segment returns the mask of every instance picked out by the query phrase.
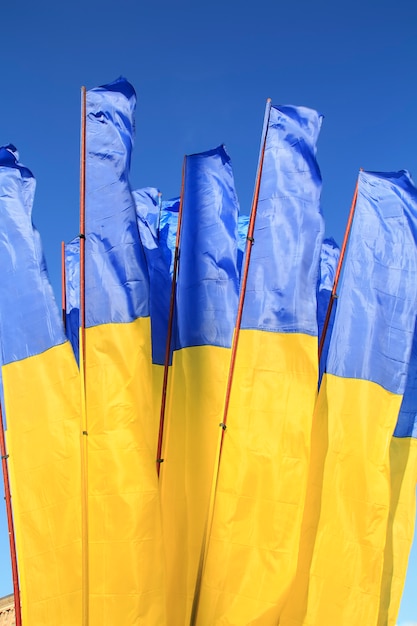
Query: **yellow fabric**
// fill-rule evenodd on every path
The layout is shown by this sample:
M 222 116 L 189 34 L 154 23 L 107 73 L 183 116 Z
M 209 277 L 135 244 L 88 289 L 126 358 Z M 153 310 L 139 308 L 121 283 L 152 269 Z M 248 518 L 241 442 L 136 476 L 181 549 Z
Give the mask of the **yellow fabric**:
M 155 466 L 156 468 L 156 464 L 158 441 L 161 411 L 161 407 L 163 384 L 164 370 L 164 366 L 152 364 L 152 396 L 153 424 L 155 429 L 154 432 L 154 456 Z M 167 419 L 167 399 L 166 402 L 164 424 L 164 430 Z M 171 367 L 168 368 L 168 383 L 170 374 Z
M 241 330 L 240 335 L 227 426 L 223 445 L 213 519 L 199 603 L 197 622 L 199 626 L 227 624 L 239 626 L 276 624 L 296 570 L 301 523 L 308 471 L 311 423 L 317 392 L 317 338 L 299 334 L 282 334 L 253 330 Z
M 150 318 L 141 318 L 131 323 L 103 325 L 86 329 L 86 408 L 88 439 L 89 521 L 90 626 L 140 626 L 159 626 L 165 624 L 164 559 L 159 495 L 155 462 L 157 431 L 152 404 L 152 379 L 150 345 Z
M 402 398 L 369 381 L 343 378 L 324 374 L 313 421 L 311 466 L 299 554 L 299 561 L 296 579 L 279 623 L 280 626 L 335 626 L 370 625 L 377 624 L 390 493 L 389 449 Z
M 380 599 L 380 610 L 378 622 L 378 626 L 395 626 L 400 606 L 406 575 L 409 556 L 413 540 L 414 532 L 416 504 L 417 460 L 417 440 L 413 438 L 401 438 L 393 437 L 390 446 L 390 464 L 391 486 L 390 512 L 384 558 L 384 565 Z
M 81 504 L 79 374 L 70 344 L 67 342 L 36 356 L 9 364 L 2 368 L 7 426 L 7 440 L 17 547 L 22 606 L 23 626 L 73 626 L 81 624 L 82 589 L 81 570 Z
M 182 349 L 174 354 L 173 363 L 169 378 L 163 457 L 160 478 L 164 532 L 167 561 L 167 584 L 168 622 L 170 626 L 185 626 L 189 623 L 199 561 L 207 515 L 219 427 L 222 420 L 225 392 L 230 359 L 230 349 L 211 346 L 201 346 Z
M 88 440 L 86 410 L 84 356 L 85 352 L 84 347 L 84 329 L 79 327 L 79 353 L 82 357 L 79 359 L 80 375 L 80 393 L 81 431 L 80 435 L 81 439 L 81 512 L 82 538 L 82 561 L 81 565 L 82 569 L 82 626 L 88 626 L 89 622 L 89 556 L 88 533 Z

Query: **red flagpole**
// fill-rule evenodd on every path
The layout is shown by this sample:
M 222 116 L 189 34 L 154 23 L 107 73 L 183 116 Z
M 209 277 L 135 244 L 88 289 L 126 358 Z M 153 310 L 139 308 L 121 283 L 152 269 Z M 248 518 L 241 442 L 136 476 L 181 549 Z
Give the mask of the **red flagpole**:
M 80 161 L 80 288 L 79 333 L 80 354 L 81 404 L 81 463 L 82 485 L 82 626 L 88 626 L 89 620 L 89 583 L 88 530 L 88 451 L 87 446 L 88 442 L 87 417 L 85 401 L 86 395 L 86 359 L 85 336 L 85 206 L 86 184 L 86 87 L 81 87 L 81 118 Z
M 160 192 L 158 192 L 158 213 L 157 232 L 159 238 L 160 221 L 161 219 L 162 205 L 162 193 Z
M 325 319 L 323 324 L 323 328 L 319 344 L 318 353 L 318 358 L 319 364 L 322 354 L 325 340 L 332 311 L 334 301 L 337 297 L 337 289 L 344 258 L 352 224 L 358 193 L 358 182 L 357 180 L 350 210 L 346 228 L 339 258 L 335 274 L 335 277 L 330 299 L 326 313 Z
M 1 406 L 0 407 L 0 448 L 4 486 L 6 509 L 8 530 L 12 572 L 13 590 L 15 610 L 15 622 L 16 626 L 21 626 L 21 608 L 19 583 L 16 548 L 13 518 L 11 501 L 11 497 L 9 477 L 7 460 L 8 456 L 6 452 L 3 417 Z
M 85 193 L 86 149 L 86 88 L 82 86 L 81 91 L 81 143 L 80 166 L 80 255 L 80 328 L 82 343 L 81 347 L 82 353 L 80 357 L 83 361 L 83 370 L 85 376 Z
M 168 328 L 165 353 L 164 368 L 161 403 L 159 431 L 158 438 L 156 464 L 158 478 L 160 474 L 160 467 L 163 460 L 161 457 L 162 451 L 166 404 L 166 400 L 168 377 L 170 357 L 171 353 L 172 333 L 173 321 L 175 306 L 175 300 L 179 255 L 179 250 L 181 230 L 183 205 L 186 157 L 184 157 L 182 172 L 182 176 L 180 200 L 174 257 L 173 272 L 171 287 L 170 308 L 169 313 Z
M 66 279 L 65 256 L 65 243 L 63 240 L 61 243 L 61 298 L 62 318 L 64 329 L 66 331 Z
M 265 111 L 261 145 L 254 191 L 248 228 L 246 245 L 245 258 L 238 304 L 237 316 L 231 352 L 231 358 L 227 383 L 225 401 L 222 424 L 221 423 L 222 431 L 220 447 L 220 456 L 227 423 L 228 412 L 234 373 L 240 330 L 248 276 L 252 247 L 255 241 L 253 237 L 260 189 L 267 135 L 271 106 L 271 99 L 267 99 Z
M 231 357 L 228 376 L 222 422 L 219 426 L 222 430 L 218 441 L 211 489 L 209 506 L 200 555 L 190 621 L 190 626 L 195 626 L 198 614 L 201 585 L 208 544 L 208 537 L 210 536 L 219 471 L 224 435 L 227 425 L 227 420 L 237 352 L 243 309 L 248 275 L 252 246 L 254 242 L 253 237 L 262 173 L 271 105 L 271 99 L 268 98 L 266 104 L 258 165 L 247 235 L 246 251 L 239 297 L 237 316 L 231 351 Z

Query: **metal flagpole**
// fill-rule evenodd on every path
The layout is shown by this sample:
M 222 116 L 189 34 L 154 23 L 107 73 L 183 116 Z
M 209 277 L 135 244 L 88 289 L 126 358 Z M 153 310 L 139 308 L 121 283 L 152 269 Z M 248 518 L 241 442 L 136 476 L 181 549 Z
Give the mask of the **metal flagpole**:
M 0 407 L 0 448 L 4 486 L 6 509 L 9 540 L 11 560 L 12 575 L 15 612 L 16 626 L 21 626 L 21 609 L 19 583 L 16 548 L 12 509 L 9 477 L 7 460 L 8 456 L 6 450 L 3 416 L 1 406 Z
M 167 336 L 164 365 L 164 370 L 161 401 L 160 419 L 158 439 L 156 463 L 158 478 L 160 473 L 160 467 L 163 460 L 161 457 L 162 453 L 163 438 L 166 406 L 166 399 L 168 379 L 169 365 L 171 350 L 173 321 L 175 306 L 175 301 L 177 277 L 178 270 L 179 252 L 183 206 L 186 157 L 184 157 L 183 163 L 180 202 L 174 255 L 173 274 L 171 286 L 171 294 Z
M 86 87 L 81 87 L 81 118 L 80 163 L 80 290 L 79 333 L 80 357 L 81 417 L 81 476 L 82 482 L 81 486 L 82 494 L 82 626 L 88 626 L 89 620 L 89 570 L 88 547 L 88 452 L 87 448 L 88 440 L 86 405 L 86 394 L 85 385 L 86 379 L 85 314 L 85 199 L 86 177 Z
M 263 165 L 271 106 L 271 99 L 268 99 L 266 105 L 260 153 L 254 192 L 248 228 L 244 263 L 239 297 L 237 317 L 233 339 L 229 372 L 226 393 L 222 425 L 220 453 L 226 428 L 229 405 L 235 365 L 245 296 L 252 248 L 254 241 L 253 237 L 259 196 Z
M 81 126 L 80 171 L 80 261 L 80 323 L 81 345 L 80 356 L 84 365 L 83 369 L 85 375 L 85 184 L 86 162 L 86 87 L 81 87 Z
M 269 120 L 272 103 L 268 97 L 266 104 L 256 178 L 247 235 L 245 255 L 235 328 L 231 351 L 231 357 L 228 376 L 222 422 L 219 424 L 220 428 L 213 475 L 209 506 L 202 546 L 191 615 L 190 626 L 195 626 L 197 617 L 202 578 L 207 551 L 214 509 L 214 504 L 219 472 L 224 435 L 227 427 L 227 420 L 237 352 L 248 275 L 252 246 L 254 242 L 254 231 L 264 158 Z
M 162 207 L 162 194 L 159 190 L 158 195 L 158 215 L 157 228 L 156 230 L 158 238 L 159 240 L 159 234 L 161 217 Z
M 334 301 L 337 297 L 337 289 L 344 258 L 352 224 L 358 193 L 358 180 L 357 180 L 353 198 L 349 214 L 346 228 L 339 258 L 335 274 L 335 277 L 331 294 L 324 322 L 318 349 L 318 358 L 319 364 L 322 354 L 325 340 L 330 320 Z
M 65 256 L 65 243 L 63 240 L 61 243 L 61 299 L 62 319 L 65 332 L 66 330 L 66 279 Z

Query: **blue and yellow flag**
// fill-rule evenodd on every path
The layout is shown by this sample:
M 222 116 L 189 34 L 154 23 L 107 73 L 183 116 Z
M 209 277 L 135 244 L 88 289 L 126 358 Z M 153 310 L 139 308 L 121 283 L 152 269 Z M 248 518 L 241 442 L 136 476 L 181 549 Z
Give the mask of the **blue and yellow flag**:
M 86 231 L 85 251 L 86 285 L 85 298 L 86 336 L 85 341 L 86 411 L 88 439 L 88 475 L 90 599 L 90 623 L 104 625 L 165 624 L 164 564 L 160 505 L 155 460 L 157 426 L 152 413 L 151 335 L 149 311 L 149 276 L 137 225 L 135 204 L 129 184 L 129 172 L 133 138 L 136 97 L 133 87 L 121 77 L 114 83 L 87 91 L 86 153 Z
M 161 483 L 165 544 L 167 555 L 167 577 L 170 624 L 184 625 L 189 623 L 208 506 L 218 433 L 218 425 L 221 420 L 238 298 L 237 245 L 238 202 L 235 191 L 231 163 L 224 146 L 206 152 L 186 157 L 179 265 L 176 295 L 176 324 L 173 340 L 174 354 L 169 380 L 165 440 L 160 478 Z
M 31 172 L 18 161 L 18 154 L 13 146 L 0 148 L 0 344 L 9 458 L 21 593 L 23 624 L 41 626 L 73 626 L 81 623 L 82 608 L 81 551 L 81 502 L 79 373 L 70 344 L 66 339 L 61 319 L 48 278 L 39 235 L 32 223 L 32 208 L 36 182 Z
M 390 445 L 390 463 L 391 493 L 388 526 L 384 557 L 383 575 L 381 588 L 378 626 L 396 626 L 407 571 L 407 567 L 415 529 L 417 469 L 417 328 L 415 328 L 411 356 L 408 371 L 407 382 L 395 430 Z
M 221 458 L 212 526 L 202 584 L 197 623 L 201 626 L 216 624 L 276 624 L 296 570 L 300 530 L 308 471 L 311 421 L 317 390 L 317 316 L 316 293 L 324 226 L 320 210 L 321 177 L 315 154 L 322 117 L 316 111 L 302 107 L 273 106 L 270 113 L 251 258 L 229 408 Z
M 358 195 L 326 366 L 313 419 L 312 458 L 297 578 L 279 626 L 319 624 L 323 626 L 362 624 L 376 624 L 378 619 L 391 492 L 390 445 L 404 393 L 415 322 L 417 299 L 417 191 L 406 171 L 395 173 L 359 172 Z

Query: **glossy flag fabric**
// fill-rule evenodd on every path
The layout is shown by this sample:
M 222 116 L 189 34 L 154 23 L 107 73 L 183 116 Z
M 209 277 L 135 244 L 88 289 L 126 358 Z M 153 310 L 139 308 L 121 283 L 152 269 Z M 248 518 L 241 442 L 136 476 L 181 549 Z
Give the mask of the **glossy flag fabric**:
M 174 257 L 180 205 L 180 197 L 164 201 L 162 199 L 158 235 L 162 254 L 165 256 L 170 269 L 170 274 L 172 275 L 174 267 Z
M 133 139 L 136 96 L 133 87 L 121 77 L 114 83 L 87 91 L 86 156 L 86 223 L 85 260 L 86 276 L 85 309 L 86 322 L 85 367 L 86 383 L 86 414 L 88 438 L 90 613 L 90 623 L 104 625 L 165 624 L 164 565 L 158 484 L 155 466 L 157 427 L 152 412 L 151 335 L 149 312 L 149 277 L 136 219 L 136 209 L 129 183 L 129 172 Z
M 178 211 L 178 206 L 175 200 L 173 204 L 175 208 L 171 211 L 172 205 L 166 202 L 162 203 L 160 192 L 154 188 L 143 188 L 133 192 L 136 208 L 139 232 L 145 255 L 149 274 L 151 334 L 152 352 L 152 383 L 153 417 L 154 423 L 159 425 L 161 418 L 161 406 L 164 386 L 165 364 L 170 313 L 173 272 L 172 263 L 175 247 Z M 168 358 L 168 368 L 172 363 L 172 341 Z M 155 439 L 155 467 L 159 450 Z M 174 221 L 171 225 L 168 215 L 174 216 Z
M 82 606 L 81 556 L 82 552 L 81 513 L 80 431 L 79 374 L 71 347 L 65 336 L 60 314 L 49 282 L 39 234 L 32 224 L 32 208 L 36 182 L 31 172 L 19 162 L 14 146 L 0 147 L 0 264 L 2 268 L 0 282 L 0 344 L 9 459 L 21 594 L 23 624 L 45 626 L 81 624 Z
M 338 263 L 340 255 L 340 248 L 333 238 L 324 238 L 321 250 L 320 261 L 320 271 L 317 289 L 317 314 L 319 347 L 321 342 L 322 332 L 326 333 L 323 345 L 319 366 L 319 385 L 320 385 L 326 362 L 337 304 L 337 298 L 334 299 L 327 329 L 324 329 L 324 325 L 331 298 Z
M 65 317 L 66 321 L 65 332 L 72 346 L 78 364 L 79 361 L 79 333 L 80 321 L 79 317 L 80 299 L 80 249 L 79 238 L 75 238 L 64 246 L 65 280 L 65 291 L 66 295 L 65 300 Z
M 176 325 L 173 339 L 174 355 L 168 382 L 168 398 L 165 422 L 163 457 L 160 478 L 162 494 L 165 545 L 167 556 L 167 577 L 169 616 L 172 624 L 189 624 L 207 514 L 219 426 L 221 420 L 238 298 L 237 245 L 238 204 L 230 159 L 224 147 L 220 146 L 210 151 L 186 157 L 180 241 L 180 252 L 176 296 Z
M 175 247 L 175 239 L 170 242 L 172 246 L 172 251 L 160 233 L 161 227 L 162 213 L 166 214 L 166 209 L 162 210 L 160 203 L 160 192 L 154 188 L 146 188 L 133 191 L 137 215 L 139 231 L 147 263 L 150 283 L 150 309 L 152 340 L 152 363 L 160 365 L 164 365 L 170 305 L 172 275 L 171 262 L 171 255 Z
M 246 248 L 247 240 L 247 235 L 249 224 L 249 215 L 239 215 L 238 222 L 238 266 L 239 274 L 241 273 L 243 260 Z
M 290 106 L 273 106 L 270 113 L 250 264 L 230 402 L 220 464 L 213 519 L 196 623 L 202 626 L 214 624 L 276 624 L 296 570 L 301 521 L 307 482 L 311 421 L 317 390 L 317 329 L 316 290 L 323 233 L 323 221 L 320 210 L 321 177 L 316 158 L 316 145 L 323 117 L 310 108 Z
M 359 172 L 357 203 L 350 236 L 327 361 L 313 421 L 312 458 L 297 578 L 280 625 L 320 624 L 325 625 L 377 624 L 380 607 L 385 548 L 387 539 L 391 484 L 389 449 L 405 388 L 415 322 L 417 291 L 416 277 L 417 263 L 417 191 L 406 171 L 390 173 Z
M 390 445 L 390 466 L 391 492 L 388 524 L 380 598 L 380 606 L 378 620 L 378 626 L 396 626 L 405 581 L 410 552 L 414 537 L 416 505 L 417 463 L 417 333 L 415 328 L 406 385 L 399 415 Z

